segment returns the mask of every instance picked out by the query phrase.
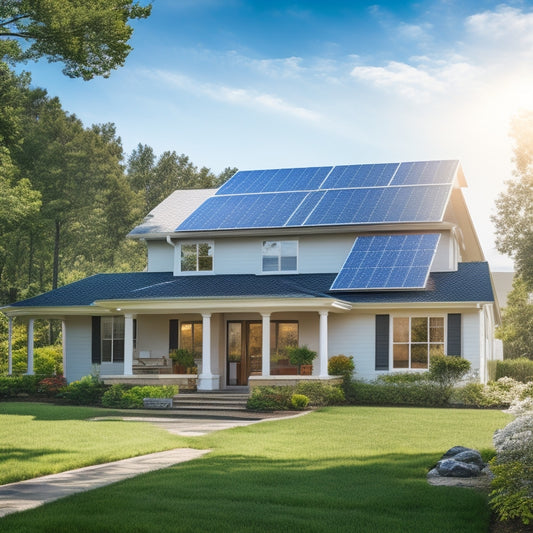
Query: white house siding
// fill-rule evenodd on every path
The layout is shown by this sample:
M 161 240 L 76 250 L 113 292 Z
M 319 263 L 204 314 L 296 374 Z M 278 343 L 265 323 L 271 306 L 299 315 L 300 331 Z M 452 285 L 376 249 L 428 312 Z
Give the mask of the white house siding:
M 66 365 L 64 369 L 64 374 L 68 382 L 79 380 L 82 377 L 91 374 L 92 370 L 91 355 L 91 317 L 81 316 L 71 316 L 64 319 L 64 340 L 66 356 Z
M 448 313 L 461 311 L 462 317 L 462 356 L 471 362 L 472 373 L 483 377 L 484 348 L 485 343 L 481 343 L 480 318 L 484 315 L 476 309 L 471 310 L 431 309 L 406 309 L 401 310 L 395 309 L 383 309 L 370 314 L 354 311 L 341 315 L 330 315 L 329 326 L 329 339 L 328 353 L 329 357 L 340 354 L 348 356 L 353 356 L 356 368 L 355 378 L 367 380 L 373 380 L 379 375 L 388 372 L 375 370 L 375 314 L 388 314 L 391 318 L 391 328 L 393 316 L 445 316 L 445 339 L 447 334 L 447 322 L 446 317 Z M 390 359 L 389 372 L 401 372 L 392 368 L 392 360 Z M 393 351 L 391 346 L 389 354 Z
M 174 248 L 164 240 L 147 240 L 147 255 L 148 259 L 147 264 L 147 272 L 172 272 L 174 267 Z
M 456 241 L 451 232 L 442 232 L 434 260 L 431 266 L 431 271 L 436 272 L 440 272 L 453 271 L 457 270 L 458 254 L 458 249 Z

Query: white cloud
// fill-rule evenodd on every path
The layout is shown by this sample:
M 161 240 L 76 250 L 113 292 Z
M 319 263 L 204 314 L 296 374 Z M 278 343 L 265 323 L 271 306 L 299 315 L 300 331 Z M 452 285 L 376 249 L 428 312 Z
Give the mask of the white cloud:
M 247 107 L 262 111 L 272 111 L 299 119 L 313 122 L 321 119 L 321 115 L 313 110 L 293 104 L 275 95 L 254 90 L 200 82 L 190 77 L 177 73 L 160 70 L 146 70 L 144 74 L 159 81 L 193 94 L 201 94 L 214 100 Z

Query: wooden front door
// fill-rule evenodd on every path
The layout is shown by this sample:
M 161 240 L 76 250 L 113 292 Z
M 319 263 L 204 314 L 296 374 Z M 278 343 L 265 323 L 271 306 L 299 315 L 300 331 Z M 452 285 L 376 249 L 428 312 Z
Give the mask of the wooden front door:
M 253 374 L 261 375 L 262 363 L 262 323 L 258 321 L 231 321 L 227 323 L 227 385 L 247 385 L 249 376 Z

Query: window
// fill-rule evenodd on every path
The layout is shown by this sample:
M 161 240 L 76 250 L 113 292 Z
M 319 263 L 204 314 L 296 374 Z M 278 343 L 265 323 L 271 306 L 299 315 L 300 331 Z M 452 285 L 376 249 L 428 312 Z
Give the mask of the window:
M 293 272 L 297 271 L 298 241 L 294 240 L 290 241 L 263 241 L 262 248 L 262 272 Z
M 203 337 L 202 322 L 180 322 L 180 330 L 179 347 L 182 349 L 186 349 L 193 352 L 199 356 L 202 354 L 202 341 Z
M 271 371 L 272 375 L 289 373 L 288 368 L 294 368 L 288 361 L 287 348 L 297 346 L 299 341 L 299 327 L 298 322 L 271 322 L 270 330 Z
M 427 369 L 431 353 L 435 351 L 444 352 L 444 317 L 395 317 L 393 320 L 393 369 Z
M 214 247 L 212 242 L 199 242 L 197 243 L 191 243 L 181 244 L 181 255 L 180 266 L 181 272 L 213 272 L 213 251 Z
M 116 316 L 118 317 L 102 317 L 101 322 L 101 362 L 124 362 L 124 317 Z

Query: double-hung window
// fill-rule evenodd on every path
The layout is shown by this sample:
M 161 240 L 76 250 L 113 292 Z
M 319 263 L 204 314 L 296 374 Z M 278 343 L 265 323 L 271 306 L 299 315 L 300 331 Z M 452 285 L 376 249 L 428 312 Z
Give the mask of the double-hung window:
M 113 317 L 102 317 L 101 322 L 101 362 L 124 362 L 124 316 L 115 316 Z
M 429 364 L 429 360 L 431 353 L 438 352 L 444 353 L 444 340 L 445 336 L 444 323 L 444 317 L 424 317 L 394 317 L 393 322 L 393 369 L 427 369 Z
M 193 352 L 198 356 L 202 356 L 203 331 L 202 322 L 181 322 L 180 325 L 179 347 L 182 349 L 186 349 Z
M 181 244 L 180 272 L 213 272 L 213 265 L 214 247 L 213 242 L 209 242 L 184 243 Z
M 262 246 L 262 272 L 296 272 L 298 265 L 298 240 L 286 240 L 284 241 L 263 241 Z

